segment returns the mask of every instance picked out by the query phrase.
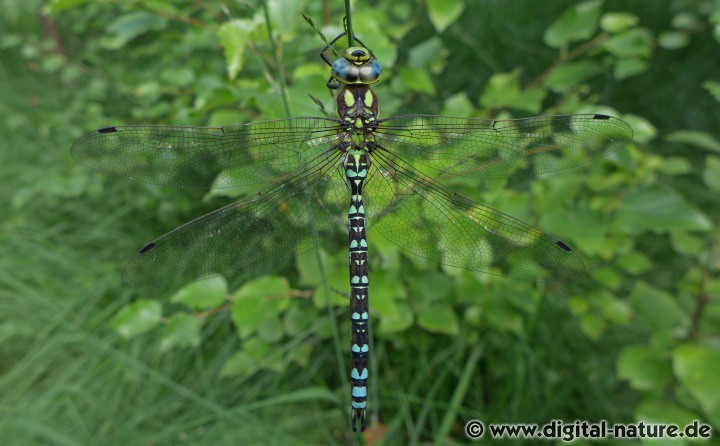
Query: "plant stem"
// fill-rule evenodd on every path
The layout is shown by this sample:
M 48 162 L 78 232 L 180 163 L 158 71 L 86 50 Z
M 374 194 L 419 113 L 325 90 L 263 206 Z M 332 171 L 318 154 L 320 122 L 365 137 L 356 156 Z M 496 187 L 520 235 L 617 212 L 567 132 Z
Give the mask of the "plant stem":
M 291 112 L 286 92 L 284 74 L 279 56 L 278 49 L 273 35 L 269 13 L 267 5 L 267 1 L 263 0 L 262 5 L 264 12 L 267 29 L 273 55 L 278 73 L 278 84 L 279 82 L 281 96 L 287 118 L 291 117 Z
M 347 35 L 348 39 L 348 47 L 354 46 L 354 35 L 352 25 L 352 20 L 350 6 L 350 0 L 344 0 L 345 6 L 346 28 Z

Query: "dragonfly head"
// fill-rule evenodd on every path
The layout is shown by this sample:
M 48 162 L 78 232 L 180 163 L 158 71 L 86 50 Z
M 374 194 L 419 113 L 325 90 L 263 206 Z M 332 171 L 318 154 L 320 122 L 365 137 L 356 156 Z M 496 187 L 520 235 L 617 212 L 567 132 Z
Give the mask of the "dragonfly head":
M 363 84 L 367 85 L 375 83 L 379 78 L 381 74 L 381 65 L 367 48 L 357 46 L 346 49 L 343 54 L 343 58 L 336 60 L 332 66 L 332 75 L 334 79 L 343 84 Z

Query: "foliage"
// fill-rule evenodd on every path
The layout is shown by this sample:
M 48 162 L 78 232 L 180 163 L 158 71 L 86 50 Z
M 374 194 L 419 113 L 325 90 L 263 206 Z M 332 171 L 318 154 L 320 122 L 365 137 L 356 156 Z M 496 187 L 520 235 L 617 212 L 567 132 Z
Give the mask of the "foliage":
M 230 277 L 191 284 L 179 290 L 128 290 L 118 283 L 124 257 L 146 241 L 251 191 L 179 191 L 107 178 L 73 164 L 66 150 L 82 132 L 121 122 L 216 126 L 286 117 L 283 90 L 292 116 L 333 114 L 333 99 L 326 87 L 328 68 L 317 55 L 324 44 L 300 16 L 305 12 L 329 39 L 341 32 L 342 2 L 268 0 L 272 38 L 260 3 L 53 0 L 5 1 L 1 23 L 2 129 L 2 207 L 8 211 L 0 226 L 1 377 L 0 436 L 14 444 L 177 444 L 295 444 L 348 442 L 346 357 L 349 350 L 347 298 L 324 287 L 347 290 L 347 256 L 342 239 L 321 241 L 318 251 L 298 255 L 294 264 L 246 283 Z M 544 423 L 554 419 L 668 422 L 683 424 L 696 419 L 720 428 L 719 332 L 720 152 L 720 81 L 717 77 L 720 10 L 716 2 L 675 0 L 666 8 L 645 8 L 641 2 L 551 2 L 539 10 L 517 0 L 502 2 L 380 0 L 354 3 L 354 29 L 383 64 L 384 75 L 377 87 L 382 117 L 410 113 L 502 118 L 561 113 L 606 113 L 625 119 L 635 130 L 634 144 L 607 159 L 521 184 L 455 178 L 445 181 L 451 188 L 571 242 L 584 259 L 590 275 L 582 287 L 525 283 L 440 266 L 404 253 L 388 240 L 370 234 L 375 363 L 371 412 L 378 409 L 386 445 L 464 439 L 465 421 Z

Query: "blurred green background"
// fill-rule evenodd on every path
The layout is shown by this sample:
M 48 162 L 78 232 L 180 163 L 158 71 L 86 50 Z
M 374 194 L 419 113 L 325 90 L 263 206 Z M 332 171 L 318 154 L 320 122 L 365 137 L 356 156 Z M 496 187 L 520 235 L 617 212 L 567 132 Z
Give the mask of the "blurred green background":
M 107 177 L 76 165 L 68 153 L 73 141 L 87 131 L 114 124 L 223 125 L 286 117 L 279 83 L 286 84 L 293 116 L 317 116 L 334 111 L 325 83 L 330 70 L 317 56 L 324 43 L 300 16 L 304 11 L 329 39 L 341 32 L 342 1 L 268 0 L 277 54 L 267 35 L 267 24 L 259 1 L 5 1 L 0 2 L 0 210 L 0 443 L 9 445 L 310 444 L 465 444 L 464 422 L 546 423 L 554 419 L 685 424 L 695 420 L 720 428 L 720 306 L 718 198 L 720 187 L 720 1 L 656 1 L 383 0 L 354 2 L 354 30 L 383 63 L 384 75 L 377 87 L 381 117 L 410 113 L 502 118 L 561 113 L 607 113 L 628 121 L 635 131 L 633 144 L 603 160 L 515 185 L 460 179 L 449 186 L 569 242 L 583 257 L 590 275 L 583 289 L 542 286 L 438 266 L 404 254 L 383 238 L 370 236 L 374 337 L 370 408 L 375 435 L 353 435 L 349 429 L 349 324 L 347 299 L 333 292 L 330 318 L 317 257 L 321 255 L 328 280 L 348 293 L 345 245 L 331 240 L 297 259 L 295 265 L 242 284 L 215 279 L 176 290 L 136 290 L 121 286 L 120 271 L 133 252 L 157 236 L 232 201 L 227 192 L 176 190 Z

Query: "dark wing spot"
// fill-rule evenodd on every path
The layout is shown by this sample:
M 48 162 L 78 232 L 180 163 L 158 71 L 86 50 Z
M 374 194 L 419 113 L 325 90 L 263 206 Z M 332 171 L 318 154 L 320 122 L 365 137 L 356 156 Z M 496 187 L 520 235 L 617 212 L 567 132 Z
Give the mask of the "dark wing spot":
M 139 251 L 139 254 L 145 254 L 156 246 L 156 243 L 152 242 L 144 247 Z
M 602 114 L 595 114 L 593 117 L 593 119 L 604 120 L 610 119 L 610 116 Z
M 572 249 L 567 245 L 563 242 L 561 241 L 557 241 L 556 244 L 557 245 L 563 249 L 567 251 L 572 251 Z
M 98 130 L 98 133 L 108 133 L 117 132 L 117 131 L 116 127 L 106 127 L 108 128 L 103 128 Z

